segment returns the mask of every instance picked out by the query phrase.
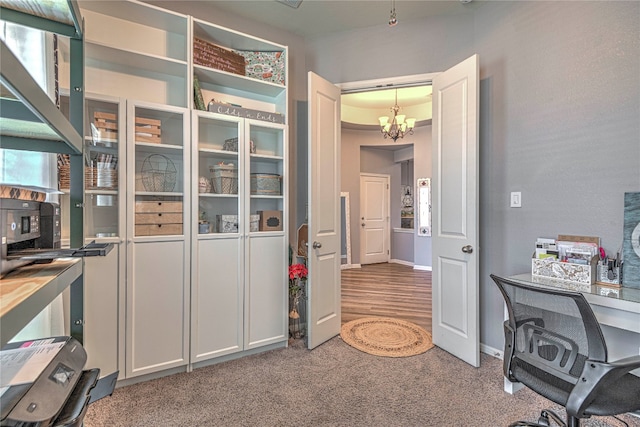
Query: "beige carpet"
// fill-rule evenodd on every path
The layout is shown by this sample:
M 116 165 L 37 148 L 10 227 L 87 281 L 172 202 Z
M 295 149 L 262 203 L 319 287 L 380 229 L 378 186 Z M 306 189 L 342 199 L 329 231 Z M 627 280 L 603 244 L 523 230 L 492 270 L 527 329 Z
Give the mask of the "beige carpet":
M 425 352 L 433 347 L 431 336 L 426 330 L 410 322 L 402 320 L 382 317 L 368 317 L 354 320 L 342 325 L 340 336 L 349 345 L 359 350 L 372 355 L 388 357 L 403 357 L 414 356 Z

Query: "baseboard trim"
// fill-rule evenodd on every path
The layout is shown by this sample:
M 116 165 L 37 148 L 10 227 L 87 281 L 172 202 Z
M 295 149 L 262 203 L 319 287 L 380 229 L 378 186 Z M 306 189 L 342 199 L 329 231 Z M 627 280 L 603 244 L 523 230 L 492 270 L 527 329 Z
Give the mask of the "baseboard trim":
M 396 259 L 391 259 L 390 258 L 389 263 L 394 263 L 412 267 L 414 266 L 414 263 L 408 261 Z
M 342 264 L 340 268 L 342 270 L 358 268 L 361 268 L 361 265 L 359 264 Z
M 428 266 L 414 265 L 413 268 L 415 270 L 432 271 L 432 266 Z
M 481 352 L 497 358 L 501 360 L 503 360 L 504 356 L 503 350 L 499 350 L 489 346 L 483 343 L 480 343 L 480 350 Z

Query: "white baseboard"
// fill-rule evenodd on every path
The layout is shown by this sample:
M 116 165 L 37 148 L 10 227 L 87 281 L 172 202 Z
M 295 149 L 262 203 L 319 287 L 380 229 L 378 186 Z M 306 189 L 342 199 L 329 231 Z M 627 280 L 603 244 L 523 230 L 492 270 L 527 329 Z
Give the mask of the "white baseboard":
M 395 263 L 412 267 L 414 266 L 413 262 L 406 261 L 397 259 L 391 259 L 390 258 L 389 263 Z
M 425 266 L 415 265 L 413 266 L 414 270 L 432 271 L 432 267 L 430 266 Z
M 484 353 L 502 360 L 504 358 L 504 354 L 502 350 L 499 350 L 489 346 L 483 343 L 480 343 L 480 351 Z
M 352 269 L 357 268 L 361 268 L 361 265 L 359 264 L 342 264 L 341 266 L 341 270 Z

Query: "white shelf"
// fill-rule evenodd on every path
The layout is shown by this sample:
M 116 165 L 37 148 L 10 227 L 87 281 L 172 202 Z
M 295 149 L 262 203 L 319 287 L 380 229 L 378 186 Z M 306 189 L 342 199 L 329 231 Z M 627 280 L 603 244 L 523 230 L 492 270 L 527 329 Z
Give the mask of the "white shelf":
M 210 68 L 201 65 L 193 64 L 194 72 L 198 75 L 201 85 L 214 85 L 218 91 L 229 94 L 248 98 L 257 98 L 266 102 L 270 98 L 280 97 L 286 90 L 286 86 L 271 82 L 258 80 L 253 78 L 240 75 Z
M 103 43 L 87 41 L 85 45 L 86 51 L 86 64 L 90 67 L 100 68 L 108 64 L 114 65 L 122 68 L 126 70 L 137 69 L 149 74 L 160 75 L 168 75 L 182 78 L 186 78 L 188 67 L 187 61 L 131 50 L 123 49 L 119 47 Z M 109 58 L 107 62 L 104 58 Z M 138 72 L 135 74 L 144 74 Z

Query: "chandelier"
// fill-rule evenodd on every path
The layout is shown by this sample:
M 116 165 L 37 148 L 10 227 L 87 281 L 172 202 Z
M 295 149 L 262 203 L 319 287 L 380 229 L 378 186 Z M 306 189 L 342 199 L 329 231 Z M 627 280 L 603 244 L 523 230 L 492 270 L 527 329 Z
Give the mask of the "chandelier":
M 406 134 L 412 135 L 416 119 L 414 118 L 410 118 L 406 119 L 406 115 L 401 114 L 399 115 L 400 108 L 397 102 L 397 90 L 396 88 L 395 99 L 395 103 L 394 107 L 390 109 L 393 114 L 393 118 L 389 122 L 389 116 L 385 116 L 379 117 L 380 127 L 384 138 L 390 138 L 395 142 Z

